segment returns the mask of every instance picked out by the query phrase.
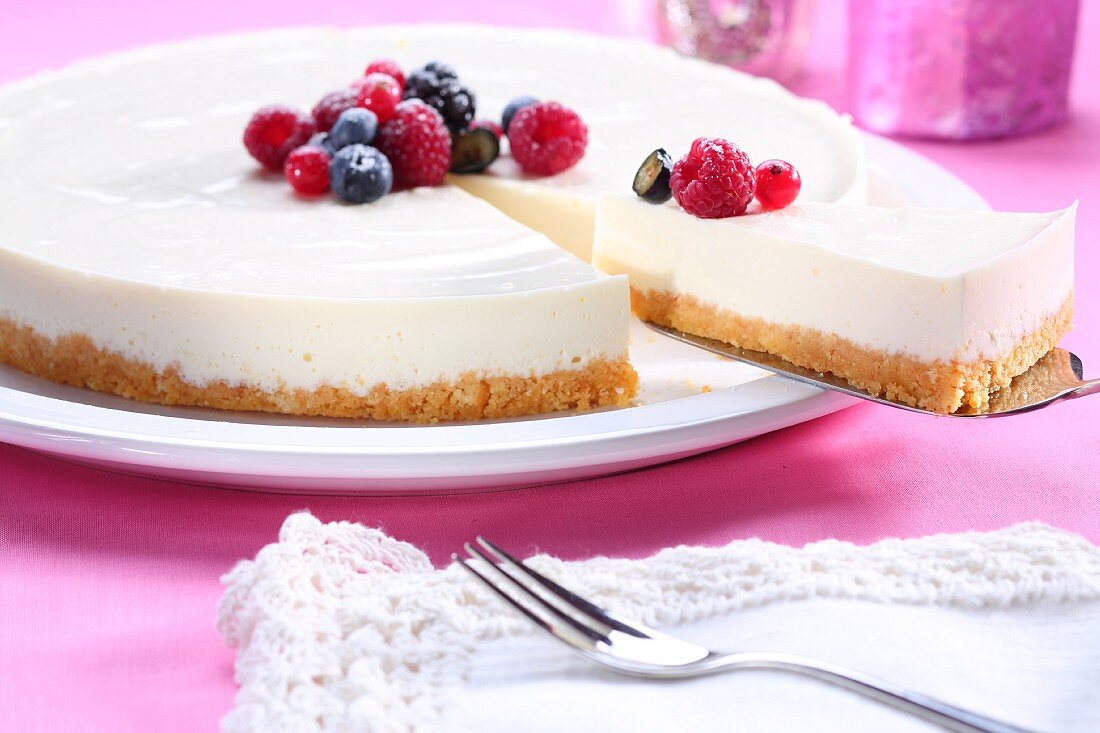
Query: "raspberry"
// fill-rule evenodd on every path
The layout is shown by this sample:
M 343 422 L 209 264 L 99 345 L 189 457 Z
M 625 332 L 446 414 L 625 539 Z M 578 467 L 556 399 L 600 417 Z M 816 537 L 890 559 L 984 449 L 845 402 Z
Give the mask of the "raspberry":
M 451 136 L 440 114 L 418 98 L 401 102 L 397 107 L 392 118 L 382 125 L 375 140 L 375 145 L 389 160 L 393 168 L 395 185 L 399 188 L 410 188 L 420 186 L 433 186 L 441 183 L 450 166 L 451 154 Z
M 546 176 L 561 172 L 573 166 L 583 157 L 587 143 L 587 127 L 575 112 L 555 102 L 540 102 L 524 107 L 516 112 L 509 125 L 508 133 L 512 155 L 522 170 L 528 173 Z
M 396 62 L 391 59 L 379 59 L 371 62 L 366 68 L 363 76 L 368 76 L 373 73 L 382 73 L 391 76 L 398 84 L 403 93 L 406 85 L 406 78 L 401 68 Z
M 287 180 L 295 191 L 304 195 L 317 195 L 325 192 L 329 186 L 329 166 L 331 158 L 328 152 L 320 146 L 304 145 L 291 152 L 287 158 L 284 167 L 284 174 Z
M 349 89 L 329 92 L 313 107 L 312 116 L 319 132 L 329 132 L 342 112 L 356 106 L 357 94 Z
M 781 209 L 791 204 L 797 196 L 801 187 L 800 175 L 793 165 L 785 161 L 772 159 L 764 162 L 757 166 L 756 171 L 757 186 L 755 193 L 755 198 L 765 210 Z
M 499 124 L 490 120 L 475 120 L 469 125 L 469 130 L 485 129 L 492 133 L 499 141 L 503 134 L 502 130 Z
M 686 211 L 700 218 L 723 218 L 743 214 L 752 199 L 756 186 L 756 172 L 745 152 L 732 142 L 718 138 L 698 138 L 692 144 L 690 151 L 673 165 L 670 183 L 671 190 L 678 204 Z
M 357 91 L 357 105 L 374 113 L 377 117 L 379 122 L 384 122 L 392 116 L 395 108 L 402 98 L 402 91 L 394 78 L 386 74 L 378 73 L 372 73 L 356 83 Z
M 262 108 L 253 114 L 244 132 L 243 141 L 248 152 L 265 167 L 274 171 L 280 171 L 290 152 L 307 142 L 315 131 L 315 124 L 312 118 L 294 109 L 281 105 L 271 105 Z

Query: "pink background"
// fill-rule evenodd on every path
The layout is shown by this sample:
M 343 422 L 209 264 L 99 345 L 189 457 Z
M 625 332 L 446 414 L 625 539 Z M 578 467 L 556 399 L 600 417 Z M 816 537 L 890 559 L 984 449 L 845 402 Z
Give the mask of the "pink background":
M 575 558 L 596 553 L 637 556 L 676 543 L 718 544 L 752 535 L 795 545 L 830 536 L 864 542 L 879 538 L 998 527 L 1029 519 L 1048 522 L 1100 541 L 1100 398 L 1006 420 L 967 422 L 928 419 L 866 405 L 714 453 L 645 471 L 602 479 L 478 496 L 383 499 L 323 499 L 249 494 L 108 474 L 73 466 L 8 446 L 0 446 L 0 722 L 1 730 L 210 730 L 232 702 L 232 655 L 213 629 L 220 574 L 270 541 L 287 513 L 307 508 L 325 519 L 350 519 L 374 525 L 425 547 L 438 563 L 477 531 L 524 552 L 538 548 Z M 210 33 L 281 25 L 451 21 L 569 27 L 620 35 L 648 33 L 647 2 L 567 0 L 544 3 L 488 2 L 227 2 L 223 0 L 78 2 L 0 2 L 0 82 L 83 57 L 142 44 Z M 1077 327 L 1066 343 L 1100 374 L 1100 253 L 1100 48 L 1100 6 L 1084 0 L 1072 98 L 1073 120 L 1058 129 L 1023 140 L 964 145 L 913 142 L 912 147 L 960 175 L 999 209 L 1054 210 L 1079 197 Z M 808 71 L 795 89 L 843 108 L 843 3 L 832 0 L 821 5 Z

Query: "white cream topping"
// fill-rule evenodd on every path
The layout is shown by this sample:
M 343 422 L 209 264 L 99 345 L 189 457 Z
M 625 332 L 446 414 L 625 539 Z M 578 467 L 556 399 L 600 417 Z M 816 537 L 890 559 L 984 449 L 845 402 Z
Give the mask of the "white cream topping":
M 633 288 L 688 294 L 719 308 L 781 324 L 795 324 L 839 335 L 865 347 L 909 354 L 922 359 L 966 360 L 1000 357 L 1059 308 L 1073 289 L 1073 244 L 1075 207 L 1045 214 L 903 208 L 855 207 L 800 202 L 784 210 L 718 220 L 698 219 L 671 202 L 656 207 L 633 196 L 606 195 L 598 207 L 594 262 L 607 272 L 628 274 Z
M 660 144 L 679 151 L 700 133 L 733 135 L 757 158 L 782 155 L 798 165 L 806 181 L 803 197 L 827 201 L 863 198 L 863 157 L 853 129 L 819 104 L 798 100 L 776 85 L 688 59 L 650 45 L 560 32 L 429 26 L 279 31 L 157 47 L 91 61 L 0 90 L 0 201 L 0 312 L 51 336 L 80 331 L 101 346 L 161 367 L 175 363 L 189 382 L 241 381 L 267 388 L 334 385 L 363 390 L 380 381 L 398 389 L 455 377 L 464 372 L 543 373 L 625 353 L 628 310 L 625 279 L 606 277 L 491 207 L 452 187 L 395 194 L 371 206 L 348 206 L 331 199 L 298 200 L 278 175 L 264 174 L 242 149 L 240 134 L 254 108 L 280 101 L 308 109 L 326 91 L 346 86 L 372 58 L 393 57 L 408 69 L 437 58 L 451 62 L 478 95 L 479 117 L 495 118 L 510 98 L 527 93 L 560 100 L 579 110 L 591 129 L 588 155 L 575 169 L 548 179 L 525 179 L 503 158 L 476 192 L 587 256 L 598 193 L 627 187 L 641 157 Z

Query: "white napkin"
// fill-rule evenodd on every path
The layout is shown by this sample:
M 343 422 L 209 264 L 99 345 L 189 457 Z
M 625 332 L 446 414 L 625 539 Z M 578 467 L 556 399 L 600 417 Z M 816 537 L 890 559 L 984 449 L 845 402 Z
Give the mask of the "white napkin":
M 422 551 L 375 530 L 348 523 L 323 524 L 306 513 L 288 517 L 277 541 L 226 575 L 218 623 L 226 642 L 239 649 L 235 670 L 240 689 L 233 708 L 221 722 L 224 731 L 456 731 L 501 732 L 580 731 L 933 731 L 933 727 L 828 685 L 778 672 L 740 672 L 675 683 L 632 680 L 597 670 L 540 634 L 457 567 L 436 571 Z M 865 547 L 829 540 L 797 549 L 750 539 L 719 548 L 674 547 L 645 560 L 596 559 L 566 563 L 543 555 L 532 560 L 534 566 L 599 603 L 641 621 L 718 649 L 788 651 L 842 664 L 1038 731 L 1100 731 L 1100 551 L 1078 536 L 1034 523 L 998 531 L 884 541 Z

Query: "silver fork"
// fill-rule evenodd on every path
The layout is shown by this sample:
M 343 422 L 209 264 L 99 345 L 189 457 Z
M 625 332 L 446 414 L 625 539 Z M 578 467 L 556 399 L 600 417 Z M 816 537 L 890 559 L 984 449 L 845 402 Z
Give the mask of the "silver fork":
M 468 557 L 454 559 L 495 593 L 554 638 L 601 667 L 624 675 L 655 679 L 676 679 L 744 669 L 771 669 L 792 672 L 837 685 L 959 733 L 1028 733 L 1024 729 L 957 707 L 858 672 L 795 655 L 761 652 L 717 652 L 664 634 L 599 607 L 539 573 L 481 536 L 473 543 L 463 545 Z

